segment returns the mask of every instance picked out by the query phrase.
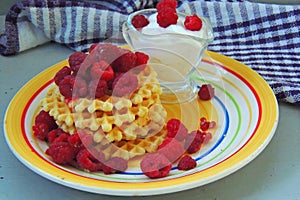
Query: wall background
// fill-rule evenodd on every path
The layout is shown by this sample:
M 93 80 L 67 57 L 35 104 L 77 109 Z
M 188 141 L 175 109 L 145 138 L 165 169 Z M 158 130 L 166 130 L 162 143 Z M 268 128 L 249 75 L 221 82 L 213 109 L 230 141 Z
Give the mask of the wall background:
M 0 15 L 5 15 L 10 7 L 15 3 L 19 1 L 20 0 L 1 0 L 0 3 Z M 248 0 L 254 2 L 270 3 L 287 4 L 300 4 L 300 0 Z

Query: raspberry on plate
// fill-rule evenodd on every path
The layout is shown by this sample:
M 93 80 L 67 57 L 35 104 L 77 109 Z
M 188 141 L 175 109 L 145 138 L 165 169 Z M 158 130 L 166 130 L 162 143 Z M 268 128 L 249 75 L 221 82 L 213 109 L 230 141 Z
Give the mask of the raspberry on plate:
M 88 84 L 89 92 L 89 96 L 95 98 L 99 98 L 103 97 L 106 93 L 108 86 L 107 87 L 107 82 L 103 80 L 99 79 L 101 80 L 94 80 L 90 81 L 89 86 Z
M 53 117 L 47 112 L 43 110 L 41 110 L 38 114 L 35 119 L 35 124 L 42 123 L 46 124 L 48 126 L 49 130 L 49 131 L 54 129 L 57 128 L 57 125 Z
M 189 170 L 195 168 L 197 165 L 196 161 L 190 156 L 188 155 L 186 155 L 180 159 L 177 167 L 178 167 L 179 170 Z
M 104 61 L 94 62 L 90 70 L 90 74 L 93 80 L 94 79 L 99 79 L 107 81 L 112 80 L 114 77 L 114 72 L 112 68 L 107 62 Z
M 149 59 L 149 56 L 148 55 L 141 52 L 135 52 L 136 58 L 136 66 L 148 64 L 147 63 Z
M 167 136 L 173 138 L 178 139 L 176 140 L 180 141 L 184 140 L 187 134 L 188 134 L 188 130 L 185 126 L 180 120 L 176 119 L 173 118 L 168 121 L 166 126 L 167 128 Z
M 204 140 L 203 134 L 204 133 L 199 130 L 195 130 L 188 134 L 185 140 L 185 148 L 189 154 L 191 154 L 195 153 L 201 149 L 201 146 Z
M 115 79 L 113 83 L 113 96 L 121 97 L 123 96 L 132 94 L 138 87 L 138 80 L 136 75 L 130 73 L 126 73 L 121 75 L 120 75 L 116 78 Z
M 46 154 L 50 156 L 53 160 L 55 163 L 64 165 L 72 162 L 75 157 L 75 153 L 71 145 L 67 142 L 53 142 L 46 151 Z
M 173 138 L 166 138 L 158 148 L 158 152 L 162 154 L 172 163 L 176 161 L 180 156 L 182 156 L 185 151 L 183 148 L 183 147 L 180 142 Z
M 59 142 L 66 141 L 67 141 L 67 137 L 70 135 L 68 134 L 61 129 L 62 128 L 58 128 L 53 130 L 52 130 L 48 132 L 47 136 L 47 140 L 49 143 L 50 144 L 54 142 L 54 141 L 56 142 L 61 141 Z M 61 136 L 62 135 L 64 136 Z
M 70 67 L 71 68 L 73 72 L 77 73 L 80 67 L 80 66 L 83 62 L 87 56 L 88 55 L 82 52 L 75 52 L 70 55 L 68 60 Z
M 112 174 L 117 172 L 121 172 L 125 171 L 128 167 L 128 161 L 120 157 L 113 157 L 104 163 L 102 170 L 103 170 L 104 174 Z
M 59 90 L 62 95 L 67 99 L 71 99 L 73 94 L 73 88 L 75 81 L 75 79 L 76 77 L 72 75 L 68 75 L 64 77 L 63 80 L 61 80 L 58 86 L 59 86 Z
M 138 29 L 142 28 L 148 25 L 149 24 L 149 20 L 143 15 L 135 15 L 132 19 L 132 23 L 135 28 Z
M 209 100 L 213 98 L 215 93 L 214 90 L 214 88 L 209 84 L 203 84 L 198 92 L 198 95 L 201 100 Z
M 136 67 L 136 57 L 135 53 L 132 52 L 128 50 L 124 49 L 122 49 L 122 55 L 121 55 L 110 65 L 112 66 L 114 71 L 116 72 L 120 72 L 124 73 L 135 67 Z
M 49 129 L 47 125 L 48 124 L 42 123 L 37 123 L 32 127 L 34 136 L 43 141 L 47 140 L 47 135 L 49 131 Z
M 202 26 L 202 20 L 195 14 L 191 16 L 187 16 L 184 22 L 184 25 L 186 29 L 193 31 L 197 31 L 201 30 Z
M 65 76 L 70 75 L 71 75 L 72 71 L 70 67 L 66 66 L 63 67 L 63 68 L 58 71 L 55 75 L 54 80 L 57 86 L 58 84 L 59 86 L 60 81 L 62 81 Z
M 76 157 L 77 162 L 79 166 L 88 171 L 93 172 L 97 171 L 102 170 L 103 164 L 99 160 L 103 159 L 102 158 L 98 158 L 99 156 L 103 156 L 101 154 L 97 155 L 97 157 L 96 159 L 95 156 L 91 154 L 89 150 L 85 149 L 83 149 L 79 151 Z M 103 157 L 104 159 L 104 154 Z
M 157 153 L 152 153 L 144 156 L 140 164 L 140 167 L 143 173 L 150 178 L 161 178 L 166 177 L 169 173 L 172 167 L 170 162 L 164 155 Z

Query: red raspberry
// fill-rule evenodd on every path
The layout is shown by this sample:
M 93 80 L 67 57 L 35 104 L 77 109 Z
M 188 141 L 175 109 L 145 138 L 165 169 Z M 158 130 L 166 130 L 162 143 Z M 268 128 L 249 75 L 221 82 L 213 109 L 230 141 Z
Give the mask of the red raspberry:
M 165 28 L 173 24 L 177 24 L 178 16 L 175 9 L 168 7 L 166 7 L 164 8 L 158 12 L 157 17 L 157 22 L 161 27 Z
M 103 95 L 104 97 L 108 88 L 107 83 L 106 81 L 99 79 L 101 80 L 93 80 L 90 82 L 88 88 L 89 86 L 89 93 L 90 97 L 99 98 L 103 97 Z
M 76 97 L 86 97 L 88 93 L 87 83 L 84 79 L 79 76 L 76 76 L 75 80 L 74 81 L 73 92 L 73 96 Z
M 96 79 L 97 80 L 99 79 L 107 81 L 112 80 L 114 77 L 114 72 L 112 68 L 109 64 L 104 61 L 100 61 L 93 64 L 90 70 L 90 72 L 92 79 Z
M 212 138 L 212 134 L 209 132 L 205 132 L 205 134 L 204 132 L 202 136 L 203 138 L 203 144 L 207 144 L 211 139 Z
M 189 170 L 195 168 L 197 165 L 196 161 L 190 156 L 188 155 L 186 155 L 180 159 L 177 167 L 178 167 L 179 170 Z
M 104 174 L 112 174 L 117 172 L 121 172 L 125 171 L 128 167 L 128 161 L 122 158 L 118 157 L 114 157 L 110 159 L 103 165 L 102 171 L 103 169 Z
M 57 125 L 54 118 L 47 112 L 43 110 L 41 110 L 38 114 L 35 119 L 35 124 L 42 123 L 46 124 L 48 127 L 49 131 L 57 128 Z
M 94 57 L 92 60 L 92 62 L 103 60 L 104 61 L 111 65 L 112 65 L 113 62 L 122 55 L 122 49 L 120 48 L 115 45 L 108 43 L 99 43 L 94 47 L 91 55 L 95 56 L 99 59 L 97 60 L 96 61 Z
M 124 49 L 122 53 L 111 65 L 113 68 L 115 72 L 119 72 L 124 73 L 128 71 L 136 66 L 136 56 L 133 52 Z
M 164 140 L 160 146 L 159 144 L 158 151 L 158 152 L 162 154 L 172 163 L 178 159 L 183 154 L 185 150 L 184 150 L 182 145 L 175 139 L 173 138 L 168 138 Z
M 149 56 L 148 55 L 141 52 L 135 52 L 136 60 L 136 66 L 148 64 L 147 63 L 149 59 Z
M 98 44 L 96 43 L 94 44 L 92 44 L 89 49 L 89 53 L 92 53 L 95 48 Z
M 210 123 L 211 122 L 207 121 L 208 120 L 204 117 L 203 116 L 200 120 L 200 129 L 203 131 L 207 131 L 209 129 Z
M 149 24 L 149 20 L 143 15 L 135 15 L 132 19 L 132 25 L 137 29 L 139 29 L 144 27 L 148 25 Z
M 195 14 L 191 16 L 186 16 L 184 23 L 185 28 L 192 31 L 199 31 L 202 27 L 202 20 Z
M 209 100 L 214 97 L 214 88 L 209 84 L 203 84 L 198 92 L 198 95 L 201 100 Z
M 58 84 L 59 86 L 60 81 L 63 80 L 64 77 L 68 75 L 72 75 L 71 74 L 72 71 L 70 67 L 66 66 L 65 66 L 59 70 L 55 75 L 54 80 L 57 86 Z
M 120 97 L 131 94 L 137 89 L 138 85 L 138 80 L 135 74 L 127 73 L 126 74 L 120 75 L 117 77 L 115 79 L 113 83 L 113 91 L 112 95 Z
M 156 6 L 156 10 L 157 8 L 158 12 L 166 7 L 169 7 L 173 9 L 176 9 L 177 5 L 178 5 L 176 0 L 164 0 L 160 1 Z
M 39 139 L 43 141 L 45 141 L 47 137 L 48 131 L 49 133 L 49 129 L 47 125 L 48 124 L 42 123 L 37 123 L 32 127 L 34 136 Z
M 140 164 L 140 167 L 143 173 L 150 178 L 159 178 L 166 177 L 169 173 L 172 167 L 170 162 L 164 155 L 157 153 L 152 153 L 144 156 Z
M 67 141 L 67 137 L 64 136 L 69 136 L 69 134 L 68 134 L 61 129 L 62 128 L 58 128 L 53 130 L 52 130 L 48 132 L 47 136 L 47 140 L 50 144 L 54 142 L 56 140 L 56 142 L 61 141 L 59 142 L 66 141 Z M 63 134 L 67 134 L 66 135 L 61 137 L 59 136 Z M 59 137 L 61 138 L 57 140 L 55 139 L 57 138 Z M 64 137 L 66 138 L 63 138 Z
M 76 154 L 82 149 L 84 149 L 84 147 L 81 141 L 80 137 L 78 133 L 73 133 L 75 134 L 70 135 L 67 140 L 70 145 L 72 146 L 75 153 Z
M 99 171 L 102 170 L 103 165 L 101 161 L 105 160 L 104 159 L 104 153 L 103 155 L 100 151 L 96 156 L 97 158 L 95 158 L 94 153 L 93 151 L 93 154 L 88 150 L 87 149 L 83 149 L 79 151 L 76 157 L 77 162 L 80 167 L 91 172 Z M 99 159 L 96 159 L 98 158 L 99 156 Z
M 82 131 L 83 132 L 78 132 L 78 134 L 80 137 L 81 141 L 84 146 L 84 147 L 89 148 L 93 145 L 93 136 L 90 134 L 86 133 Z
M 70 55 L 68 60 L 70 67 L 71 68 L 73 72 L 77 73 L 80 67 L 80 66 L 83 62 L 87 56 L 88 55 L 82 52 L 75 52 Z
M 72 162 L 75 157 L 75 153 L 71 145 L 67 142 L 55 142 L 50 145 L 50 147 L 46 150 L 46 154 L 50 156 L 53 160 L 55 163 L 64 165 Z
M 167 123 L 167 136 L 173 138 L 177 139 L 179 141 L 183 141 L 188 133 L 188 129 L 182 124 L 180 120 L 176 119 L 170 119 Z
M 201 131 L 197 130 L 193 131 L 187 135 L 185 142 L 185 148 L 189 154 L 192 154 L 200 150 L 202 144 L 204 140 L 203 133 Z
M 75 76 L 71 75 L 67 75 L 69 76 L 65 76 L 63 80 L 61 80 L 58 86 L 59 86 L 60 93 L 67 99 L 68 99 L 72 98 L 73 92 L 73 88 L 75 81 Z

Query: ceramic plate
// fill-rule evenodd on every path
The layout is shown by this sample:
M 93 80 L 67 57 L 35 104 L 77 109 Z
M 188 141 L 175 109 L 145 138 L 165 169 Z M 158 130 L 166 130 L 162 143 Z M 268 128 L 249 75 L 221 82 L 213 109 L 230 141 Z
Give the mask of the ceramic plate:
M 272 138 L 278 123 L 278 105 L 275 97 L 271 89 L 261 76 L 243 64 L 225 56 L 213 52 L 207 51 L 197 74 L 192 77 L 198 84 L 209 83 L 215 87 L 215 97 L 209 101 L 194 101 L 180 105 L 165 105 L 168 112 L 168 117 L 177 117 L 189 122 L 188 129 L 196 129 L 199 124 L 200 116 L 217 122 L 217 127 L 211 130 L 213 136 L 212 140 L 197 153 L 193 155 L 197 162 L 197 167 L 188 171 L 181 171 L 174 165 L 169 176 L 159 179 L 150 179 L 143 175 L 138 167 L 131 166 L 126 172 L 106 176 L 102 173 L 91 173 L 68 167 L 55 164 L 44 152 L 47 147 L 45 143 L 37 140 L 33 137 L 31 128 L 33 123 L 33 119 L 39 107 L 39 102 L 45 95 L 47 90 L 53 83 L 52 79 L 57 71 L 65 65 L 68 61 L 63 61 L 47 69 L 28 82 L 13 98 L 6 112 L 4 128 L 6 140 L 11 150 L 19 160 L 36 173 L 57 183 L 80 190 L 103 194 L 126 196 L 163 194 L 194 188 L 220 179 L 236 171 L 250 162 L 265 148 Z

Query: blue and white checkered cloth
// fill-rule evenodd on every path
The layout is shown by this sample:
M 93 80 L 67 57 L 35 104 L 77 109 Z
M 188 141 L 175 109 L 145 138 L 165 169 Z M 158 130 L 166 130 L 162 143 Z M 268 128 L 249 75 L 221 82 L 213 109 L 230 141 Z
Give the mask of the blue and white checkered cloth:
M 278 100 L 300 105 L 300 5 L 281 5 L 256 3 L 240 0 L 197 0 L 191 1 L 183 0 L 179 2 L 178 10 L 188 13 L 196 13 L 210 19 L 213 27 L 215 39 L 213 43 L 209 46 L 209 50 L 217 52 L 233 58 L 247 65 L 258 72 L 268 83 L 273 90 Z M 128 14 L 139 9 L 155 7 L 159 0 L 107 0 L 101 1 L 91 0 L 81 1 L 41 0 L 25 0 L 14 5 L 7 13 L 5 24 L 5 32 L 0 35 L 0 53 L 4 55 L 11 55 L 50 41 L 54 41 L 65 45 L 77 51 L 84 51 L 93 43 L 109 40 L 113 42 L 121 42 L 121 27 Z

